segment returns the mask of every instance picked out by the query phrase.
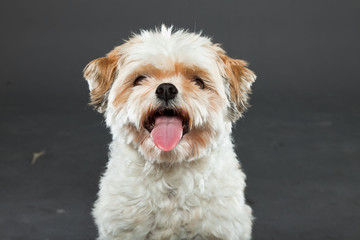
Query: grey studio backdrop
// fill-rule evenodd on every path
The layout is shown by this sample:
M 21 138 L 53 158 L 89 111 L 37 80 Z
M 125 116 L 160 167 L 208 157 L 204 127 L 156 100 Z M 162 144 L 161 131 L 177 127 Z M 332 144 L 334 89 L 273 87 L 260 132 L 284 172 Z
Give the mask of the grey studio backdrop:
M 92 204 L 96 197 L 98 181 L 107 161 L 107 146 L 111 138 L 101 116 L 87 107 L 88 87 L 82 76 L 82 69 L 90 60 L 102 56 L 140 28 L 148 29 L 163 23 L 204 33 L 223 45 L 230 56 L 247 60 L 259 78 L 254 86 L 250 109 L 234 128 L 234 135 L 236 150 L 247 177 L 247 200 L 254 210 L 255 220 L 253 239 L 295 240 L 302 239 L 360 240 L 360 171 L 359 132 L 360 108 L 359 104 L 360 40 L 360 2 L 348 0 L 340 1 L 267 1 L 205 1 L 201 0 L 169 1 L 83 1 L 18 0 L 2 2 L 0 9 L 1 42 L 0 115 L 0 239 L 95 239 L 96 230 L 90 215 Z

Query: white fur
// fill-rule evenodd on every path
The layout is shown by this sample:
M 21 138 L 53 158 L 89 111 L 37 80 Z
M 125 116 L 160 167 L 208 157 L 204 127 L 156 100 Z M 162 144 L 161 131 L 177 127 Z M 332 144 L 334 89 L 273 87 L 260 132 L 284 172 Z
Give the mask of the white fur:
M 228 116 L 229 100 L 227 96 L 229 91 L 228 84 L 224 83 L 224 66 L 220 63 L 217 51 L 222 50 L 205 37 L 183 31 L 172 32 L 171 28 L 162 27 L 159 31 L 143 31 L 128 41 L 121 49 L 116 78 L 108 94 L 108 104 L 105 112 L 106 122 L 113 136 L 113 141 L 110 146 L 109 161 L 105 172 L 101 179 L 100 189 L 93 213 L 99 232 L 99 240 L 184 239 L 214 239 L 247 240 L 251 238 L 252 216 L 250 207 L 246 205 L 244 199 L 245 175 L 241 170 L 233 148 L 231 137 L 231 121 Z M 154 93 L 156 86 L 163 82 L 173 83 L 180 91 L 173 104 L 187 110 L 192 115 L 191 129 L 202 129 L 205 125 L 212 135 L 206 147 L 201 149 L 198 154 L 191 154 L 191 140 L 185 135 L 178 145 L 166 155 L 156 147 L 149 136 L 142 146 L 134 141 L 134 137 L 125 128 L 125 124 L 131 124 L 141 131 L 142 127 L 140 120 L 150 106 L 156 106 L 160 104 Z M 205 69 L 211 76 L 218 93 L 217 100 L 221 105 L 215 109 L 210 109 L 209 104 L 215 95 L 207 91 L 185 101 L 186 94 L 180 86 L 182 80 L 179 75 L 160 80 L 148 78 L 150 87 L 134 86 L 126 104 L 120 107 L 114 105 L 118 91 L 129 76 L 141 66 L 151 64 L 161 69 L 171 69 L 175 62 L 182 62 Z M 150 148 L 154 150 L 151 154 L 146 150 Z M 94 84 L 89 79 L 91 89 Z

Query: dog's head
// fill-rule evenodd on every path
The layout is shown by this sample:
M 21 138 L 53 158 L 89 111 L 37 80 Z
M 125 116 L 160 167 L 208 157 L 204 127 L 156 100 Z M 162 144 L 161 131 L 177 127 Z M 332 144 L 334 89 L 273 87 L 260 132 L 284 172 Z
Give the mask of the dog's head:
M 222 139 L 227 139 L 231 131 L 231 123 L 237 120 L 248 107 L 248 96 L 250 88 L 256 77 L 253 72 L 246 68 L 247 64 L 241 60 L 229 58 L 218 44 L 213 44 L 210 39 L 199 34 L 191 33 L 181 30 L 174 32 L 169 28 L 162 26 L 161 30 L 149 31 L 142 31 L 141 34 L 135 35 L 122 45 L 117 47 L 104 57 L 93 60 L 84 68 L 84 77 L 89 83 L 91 103 L 99 112 L 105 113 L 106 121 L 115 139 L 126 143 L 136 150 L 140 152 L 145 159 L 151 162 L 170 162 L 189 161 L 203 156 L 221 143 Z

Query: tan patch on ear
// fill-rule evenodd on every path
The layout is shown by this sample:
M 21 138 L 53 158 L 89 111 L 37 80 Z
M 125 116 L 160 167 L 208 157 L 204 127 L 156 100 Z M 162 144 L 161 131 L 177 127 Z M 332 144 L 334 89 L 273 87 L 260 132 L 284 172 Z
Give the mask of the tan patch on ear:
M 251 84 L 256 80 L 256 75 L 252 71 L 247 68 L 247 62 L 242 60 L 237 59 L 233 59 L 225 55 L 221 54 L 220 57 L 223 62 L 225 66 L 224 68 L 227 79 L 229 83 L 230 97 L 230 103 L 235 106 L 231 106 L 231 114 L 230 118 L 234 121 L 238 119 L 242 114 L 249 106 L 248 100 L 250 96 L 248 96 L 251 92 Z
M 119 58 L 120 58 L 119 47 L 118 47 L 108 53 L 106 57 L 102 57 L 94 60 L 89 63 L 85 68 L 83 72 L 84 73 L 84 77 L 89 83 L 91 91 L 90 94 L 90 105 L 93 105 L 95 109 L 102 113 L 105 109 L 106 103 L 106 95 L 110 89 L 115 78 L 117 73 L 117 66 Z

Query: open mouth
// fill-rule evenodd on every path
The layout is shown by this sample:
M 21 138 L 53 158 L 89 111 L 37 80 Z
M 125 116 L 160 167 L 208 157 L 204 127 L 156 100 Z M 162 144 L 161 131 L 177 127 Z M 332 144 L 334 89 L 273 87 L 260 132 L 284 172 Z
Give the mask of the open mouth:
M 165 108 L 157 109 L 149 114 L 144 124 L 144 126 L 150 133 L 152 139 L 155 145 L 161 150 L 165 151 L 169 151 L 176 147 L 180 141 L 183 135 L 187 133 L 189 128 L 188 125 L 189 119 L 187 115 L 183 111 L 176 109 Z

